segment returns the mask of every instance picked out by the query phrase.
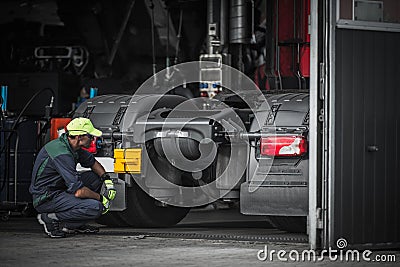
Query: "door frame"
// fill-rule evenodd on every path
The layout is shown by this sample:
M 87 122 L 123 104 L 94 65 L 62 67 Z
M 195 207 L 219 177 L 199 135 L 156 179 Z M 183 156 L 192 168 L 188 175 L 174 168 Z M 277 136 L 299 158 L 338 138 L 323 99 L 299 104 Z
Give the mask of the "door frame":
M 309 199 L 308 232 L 309 248 L 315 250 L 321 248 L 321 217 L 322 213 L 321 204 L 321 168 L 322 164 L 321 151 L 322 137 L 320 133 L 321 129 L 321 120 L 320 120 L 322 100 L 321 93 L 321 66 L 320 62 L 321 56 L 321 37 L 320 25 L 321 20 L 318 16 L 318 10 L 321 8 L 323 1 L 319 0 L 310 0 L 310 86 L 310 120 L 309 143 L 309 178 L 308 191 Z

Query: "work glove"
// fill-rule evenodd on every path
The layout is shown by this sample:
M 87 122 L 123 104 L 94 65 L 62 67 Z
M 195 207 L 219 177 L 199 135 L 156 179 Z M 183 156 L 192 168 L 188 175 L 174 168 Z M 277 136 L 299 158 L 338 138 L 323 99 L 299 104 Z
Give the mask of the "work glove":
M 105 196 L 111 201 L 115 199 L 116 193 L 116 191 L 113 183 L 112 180 L 109 179 L 104 181 L 105 186 L 105 190 L 104 195 Z
M 104 181 L 104 191 L 102 195 L 106 197 L 111 201 L 115 199 L 116 193 L 116 191 L 113 182 L 108 174 L 107 175 L 106 173 L 101 176 L 102 181 Z
M 110 200 L 106 197 L 102 195 L 100 195 L 100 201 L 102 202 L 103 208 L 102 214 L 104 215 L 105 214 L 109 211 L 110 205 Z
M 108 173 L 105 172 L 102 176 L 100 176 L 101 181 L 104 182 L 106 180 L 110 180 L 111 179 Z

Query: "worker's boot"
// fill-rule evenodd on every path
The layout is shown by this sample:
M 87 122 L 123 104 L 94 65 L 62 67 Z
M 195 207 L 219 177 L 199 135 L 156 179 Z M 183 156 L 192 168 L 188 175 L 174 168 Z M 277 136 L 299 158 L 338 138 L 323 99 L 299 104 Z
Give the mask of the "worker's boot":
M 43 214 L 38 214 L 37 218 L 40 224 L 44 226 L 45 233 L 49 236 L 53 238 L 61 238 L 66 237 L 66 235 L 60 228 L 60 221 L 56 219 L 52 218 L 51 219 L 47 213 L 41 213 Z

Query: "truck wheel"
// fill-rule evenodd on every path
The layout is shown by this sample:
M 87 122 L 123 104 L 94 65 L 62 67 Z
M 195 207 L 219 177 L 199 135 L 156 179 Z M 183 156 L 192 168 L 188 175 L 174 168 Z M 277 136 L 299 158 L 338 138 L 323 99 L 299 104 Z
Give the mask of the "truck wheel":
M 181 221 L 187 214 L 191 208 L 187 208 L 175 207 L 171 206 L 163 207 L 156 205 L 156 201 L 139 187 L 135 182 L 132 187 L 127 188 L 127 209 L 120 213 L 121 218 L 129 225 L 133 227 L 141 227 L 145 228 L 150 227 L 169 227 L 174 225 Z
M 119 212 L 111 211 L 109 211 L 109 212 L 103 215 L 96 220 L 97 223 L 108 226 L 113 227 L 121 227 L 128 226 L 126 222 L 125 221 L 121 219 Z
M 277 228 L 288 232 L 297 233 L 306 233 L 307 229 L 307 217 L 305 216 L 269 216 L 269 218 L 272 224 Z

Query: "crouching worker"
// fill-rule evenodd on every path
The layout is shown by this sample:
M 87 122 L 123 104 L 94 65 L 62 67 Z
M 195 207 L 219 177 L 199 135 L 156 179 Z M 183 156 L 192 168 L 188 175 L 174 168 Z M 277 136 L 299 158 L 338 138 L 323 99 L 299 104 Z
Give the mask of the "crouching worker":
M 48 143 L 42 148 L 38 154 L 33 168 L 30 189 L 33 199 L 33 204 L 38 213 L 38 222 L 42 224 L 47 235 L 54 238 L 65 237 L 67 233 L 95 233 L 100 230 L 96 227 L 86 224 L 92 221 L 108 211 L 110 205 L 110 201 L 114 199 L 116 193 L 113 183 L 102 165 L 87 151 L 80 148 L 88 148 L 94 136 L 100 137 L 103 133 L 95 128 L 88 118 L 74 118 L 67 126 L 67 133 L 62 134 L 59 138 Z M 81 174 L 77 172 L 76 167 L 78 162 L 84 167 L 90 167 L 92 171 L 85 172 Z M 104 194 L 99 194 L 104 182 L 105 187 Z

